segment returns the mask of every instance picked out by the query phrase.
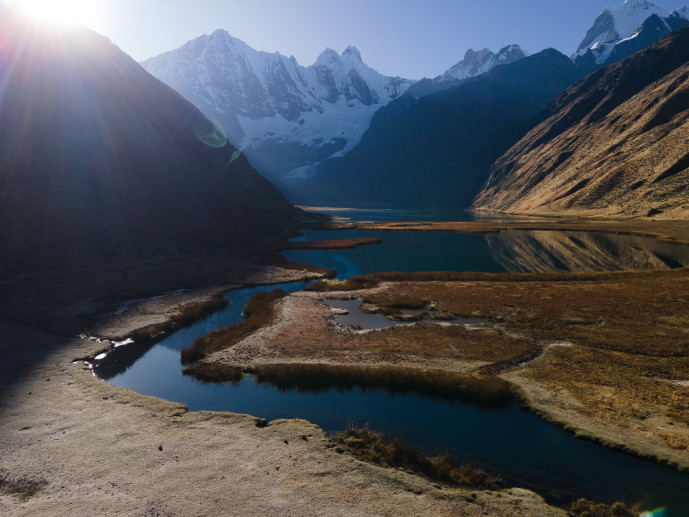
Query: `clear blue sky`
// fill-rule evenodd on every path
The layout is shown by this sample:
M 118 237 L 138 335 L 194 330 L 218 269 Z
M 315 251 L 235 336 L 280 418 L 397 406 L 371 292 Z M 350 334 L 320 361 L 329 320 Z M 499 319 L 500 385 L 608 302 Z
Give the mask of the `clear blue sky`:
M 382 73 L 415 79 L 438 75 L 462 58 L 467 49 L 487 47 L 497 50 L 508 43 L 520 43 L 530 54 L 551 46 L 569 55 L 574 51 L 595 18 L 607 5 L 620 3 L 624 0 L 318 0 L 90 0 L 102 3 L 103 11 L 99 21 L 90 24 L 93 29 L 109 37 L 123 50 L 139 61 L 180 46 L 189 40 L 221 28 L 259 50 L 295 56 L 301 65 L 311 65 L 323 48 L 330 47 L 340 52 L 350 44 L 358 47 L 365 62 Z M 688 0 L 656 0 L 659 4 L 672 10 Z

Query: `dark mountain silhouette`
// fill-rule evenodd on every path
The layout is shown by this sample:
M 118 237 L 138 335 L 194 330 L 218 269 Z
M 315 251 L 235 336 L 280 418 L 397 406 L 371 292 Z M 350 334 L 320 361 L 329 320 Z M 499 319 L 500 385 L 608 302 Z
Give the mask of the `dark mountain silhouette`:
M 88 264 L 103 267 L 146 260 L 194 255 L 248 246 L 283 230 L 301 215 L 270 183 L 254 171 L 243 156 L 223 138 L 197 109 L 154 77 L 104 37 L 83 28 L 53 28 L 33 22 L 12 10 L 0 15 L 0 224 L 0 268 L 4 274 L 72 269 Z

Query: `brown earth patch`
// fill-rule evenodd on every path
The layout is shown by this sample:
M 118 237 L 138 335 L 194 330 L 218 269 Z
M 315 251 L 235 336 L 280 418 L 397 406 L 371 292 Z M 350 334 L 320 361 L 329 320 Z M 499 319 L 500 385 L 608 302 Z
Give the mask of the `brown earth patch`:
M 321 250 L 336 249 L 351 249 L 362 246 L 378 244 L 383 242 L 383 239 L 377 238 L 354 238 L 350 239 L 341 239 L 321 241 L 287 242 L 281 248 L 281 250 L 306 249 L 317 249 Z

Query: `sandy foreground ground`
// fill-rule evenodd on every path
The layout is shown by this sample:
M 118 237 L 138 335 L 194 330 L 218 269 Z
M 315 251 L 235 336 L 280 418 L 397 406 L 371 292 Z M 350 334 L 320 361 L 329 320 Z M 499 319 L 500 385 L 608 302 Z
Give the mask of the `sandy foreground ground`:
M 340 452 L 317 426 L 302 420 L 279 420 L 261 428 L 253 416 L 211 412 L 188 412 L 183 405 L 137 394 L 96 379 L 82 362 L 74 364 L 74 358 L 96 355 L 104 346 L 91 340 L 79 340 L 0 318 L 0 515 L 375 515 L 566 515 L 563 511 L 547 506 L 539 496 L 523 489 L 508 489 L 496 492 L 441 488 L 412 474 L 366 464 Z M 163 319 L 180 305 L 179 295 L 133 306 L 107 323 L 113 336 Z M 220 288 L 196 292 L 203 299 Z M 185 294 L 185 303 L 194 297 L 194 293 Z

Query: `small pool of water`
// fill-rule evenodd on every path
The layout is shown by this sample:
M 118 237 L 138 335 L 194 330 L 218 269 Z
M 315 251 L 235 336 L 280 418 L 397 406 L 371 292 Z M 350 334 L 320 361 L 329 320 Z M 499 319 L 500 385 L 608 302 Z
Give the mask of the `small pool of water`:
M 380 313 L 365 313 L 360 311 L 359 308 L 363 303 L 363 299 L 351 299 L 347 300 L 335 299 L 328 299 L 323 302 L 333 309 L 342 309 L 348 311 L 348 314 L 337 314 L 333 315 L 333 319 L 341 328 L 356 331 L 365 331 L 378 330 L 394 326 L 414 324 L 414 322 L 397 321 L 389 318 Z M 482 329 L 495 327 L 495 323 L 483 318 L 467 317 L 438 320 L 423 316 L 425 310 L 402 310 L 401 313 L 410 314 L 420 317 L 419 321 L 424 321 L 444 324 L 461 325 L 471 329 Z

